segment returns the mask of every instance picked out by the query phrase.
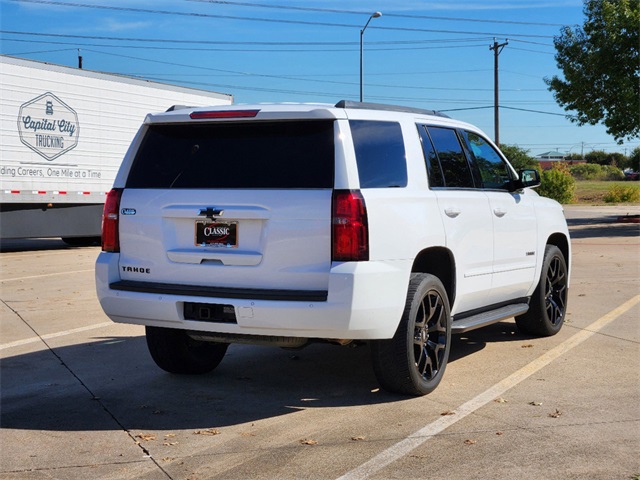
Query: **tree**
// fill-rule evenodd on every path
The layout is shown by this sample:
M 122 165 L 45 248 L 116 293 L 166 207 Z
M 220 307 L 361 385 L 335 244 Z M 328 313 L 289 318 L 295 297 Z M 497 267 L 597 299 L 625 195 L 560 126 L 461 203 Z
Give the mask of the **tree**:
M 632 151 L 630 157 L 629 156 L 630 162 L 630 168 L 637 172 L 640 171 L 640 146 L 638 146 Z
M 626 158 L 623 153 L 615 152 L 611 152 L 608 156 L 608 165 L 615 166 L 615 167 L 624 168 L 624 166 L 626 162 Z
M 608 152 L 601 150 L 593 150 L 585 155 L 585 158 L 588 164 L 589 163 L 597 164 L 605 166 L 609 165 L 621 167 L 625 164 L 626 158 L 622 153 L 616 152 Z
M 638 80 L 640 73 L 640 2 L 636 0 L 585 0 L 584 11 L 586 18 L 583 27 L 563 27 L 559 36 L 555 37 L 556 61 L 564 76 L 564 80 L 556 76 L 544 79 L 556 101 L 567 111 L 576 111 L 575 116 L 568 117 L 580 125 L 602 122 L 607 128 L 607 132 L 620 143 L 627 139 L 640 136 L 640 86 Z
M 529 155 L 529 150 L 524 149 L 515 145 L 509 145 L 501 144 L 500 149 L 507 158 L 516 171 L 519 171 L 525 169 L 540 169 L 539 161 Z
M 585 158 L 588 164 L 589 163 L 603 165 L 609 165 L 608 156 L 609 154 L 603 150 L 594 150 L 585 154 Z

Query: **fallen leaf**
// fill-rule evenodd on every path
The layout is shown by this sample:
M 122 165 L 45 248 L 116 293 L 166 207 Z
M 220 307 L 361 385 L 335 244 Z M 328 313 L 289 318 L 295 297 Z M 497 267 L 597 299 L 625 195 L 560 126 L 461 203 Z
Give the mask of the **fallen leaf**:
M 164 462 L 169 462 L 175 459 L 171 457 L 165 457 L 161 459 Z
M 503 433 L 502 431 L 498 431 L 497 433 L 496 431 L 496 435 L 500 436 L 504 434 Z
M 468 439 L 464 441 L 464 444 L 468 445 L 472 445 L 477 443 L 477 441 L 476 440 Z
M 350 438 L 352 439 L 350 440 L 355 441 L 360 441 L 365 440 L 366 437 L 364 436 L 355 436 Z
M 151 441 L 156 440 L 156 435 L 152 434 L 142 433 L 144 434 L 140 434 L 136 435 L 136 438 L 139 438 L 144 441 Z
M 540 402 L 532 401 L 528 403 L 530 404 L 528 405 L 535 406 L 540 406 L 543 404 Z
M 300 443 L 304 445 L 316 445 L 318 442 L 316 440 L 310 439 L 303 439 L 299 441 L 301 442 Z
M 507 403 L 509 402 L 505 399 L 501 397 L 500 397 L 496 399 L 495 398 L 494 402 L 499 403 Z
M 214 428 L 209 428 L 211 429 L 193 431 L 195 432 L 192 432 L 197 435 L 207 435 L 211 436 L 218 435 L 222 432 Z
M 443 416 L 455 415 L 455 412 L 450 410 L 448 410 L 446 411 L 441 413 L 440 415 Z
M 163 442 L 163 446 L 172 446 L 178 444 L 178 442 Z
M 557 408 L 555 411 L 556 412 L 550 413 L 547 415 L 552 418 L 557 418 L 562 415 L 562 411 L 561 413 Z
M 527 345 L 522 345 L 521 348 L 532 348 L 535 346 L 532 344 L 525 344 Z
M 169 434 L 165 434 L 164 437 L 167 438 L 171 438 L 176 436 L 176 434 L 171 433 Z

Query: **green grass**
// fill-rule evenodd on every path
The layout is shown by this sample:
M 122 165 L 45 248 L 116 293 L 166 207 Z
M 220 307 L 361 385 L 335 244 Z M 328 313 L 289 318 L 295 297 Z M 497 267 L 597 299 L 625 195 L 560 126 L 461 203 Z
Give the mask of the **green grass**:
M 624 187 L 633 187 L 640 188 L 640 183 L 633 181 L 576 181 L 576 189 L 573 204 L 594 205 L 612 205 L 604 202 L 604 197 L 613 185 L 618 185 Z M 633 205 L 640 205 L 639 201 L 630 204 Z

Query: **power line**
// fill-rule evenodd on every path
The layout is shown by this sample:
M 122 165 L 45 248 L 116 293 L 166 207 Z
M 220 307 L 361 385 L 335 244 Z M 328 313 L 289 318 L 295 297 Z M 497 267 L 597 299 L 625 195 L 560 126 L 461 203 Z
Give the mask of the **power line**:
M 198 40 L 170 39 L 164 38 L 160 39 L 156 39 L 133 37 L 123 37 L 69 34 L 0 30 L 0 33 L 13 35 L 36 36 L 59 38 L 66 38 L 96 40 L 121 41 L 152 43 L 195 44 L 228 45 L 241 45 L 290 46 L 296 46 L 300 45 L 309 46 L 357 46 L 360 44 L 356 41 L 324 41 L 320 42 L 300 41 L 244 41 Z M 456 43 L 474 41 L 484 41 L 488 37 L 479 37 L 477 38 L 471 38 L 407 40 L 368 41 L 366 45 L 389 45 L 447 43 Z
M 371 11 L 361 11 L 345 10 L 310 7 L 304 7 L 260 4 L 254 3 L 217 0 L 187 0 L 185 1 L 246 7 L 276 9 L 294 11 L 301 11 L 327 13 L 365 15 L 370 15 Z M 508 24 L 521 25 L 562 27 L 566 25 L 562 24 L 500 20 L 475 19 L 454 17 L 431 16 L 423 15 L 416 15 L 385 13 L 384 16 L 400 18 L 439 20 L 448 21 L 459 21 L 486 23 Z
M 10 39 L 4 38 L 3 42 L 30 43 L 45 43 L 48 45 L 76 45 L 124 49 L 136 49 L 170 51 L 194 51 L 198 52 L 207 51 L 238 52 L 258 53 L 262 52 L 277 53 L 316 52 L 320 53 L 327 52 L 353 52 L 354 48 L 335 48 L 331 49 L 323 48 L 299 48 L 295 49 L 289 48 L 243 48 L 217 47 L 179 47 L 144 45 L 134 45 L 118 44 L 65 42 L 46 40 Z M 472 44 L 411 47 L 388 47 L 390 48 L 378 47 L 368 48 L 369 51 L 399 51 L 422 50 L 453 49 L 483 47 L 485 43 L 472 43 Z
M 501 105 L 500 108 L 503 108 L 513 110 L 528 112 L 535 113 L 551 115 L 557 116 L 561 116 L 567 118 L 576 118 L 575 116 L 564 114 L 555 113 L 551 112 L 547 112 L 535 110 L 518 108 L 514 107 L 509 107 Z
M 264 74 L 249 72 L 244 72 L 207 67 L 200 65 L 192 65 L 163 61 L 158 61 L 145 58 L 110 53 L 84 48 L 85 51 L 95 53 L 141 61 L 145 61 L 164 64 L 174 66 L 199 69 L 237 75 L 244 77 L 252 77 L 269 78 L 281 80 L 297 81 L 352 86 L 358 86 L 357 82 L 351 82 L 321 79 L 295 77 L 291 76 Z M 390 84 L 375 84 L 369 84 L 374 87 L 400 89 L 419 90 L 452 91 L 467 91 L 480 92 L 491 91 L 491 89 L 475 88 L 428 87 L 426 86 L 417 86 Z M 510 89 L 505 91 L 517 92 L 524 91 L 546 91 L 543 89 Z
M 555 53 L 551 52 L 547 52 L 536 50 L 519 48 L 517 47 L 512 47 L 511 50 L 525 51 L 527 52 L 538 53 L 548 55 L 555 55 Z
M 41 4 L 53 6 L 61 6 L 87 8 L 95 9 L 141 13 L 170 15 L 205 18 L 216 18 L 220 19 L 289 24 L 332 27 L 355 29 L 361 28 L 361 25 L 311 21 L 278 19 L 259 17 L 249 17 L 191 12 L 182 12 L 153 9 L 147 9 L 128 7 L 121 7 L 89 4 L 65 2 L 56 2 L 49 0 L 11 0 L 15 2 Z M 379 25 L 371 28 L 376 30 L 395 31 L 417 32 L 442 33 L 468 35 L 480 35 L 505 37 L 542 38 L 553 38 L 553 36 L 547 35 L 540 35 L 508 33 L 481 32 L 427 29 L 406 27 L 388 27 Z

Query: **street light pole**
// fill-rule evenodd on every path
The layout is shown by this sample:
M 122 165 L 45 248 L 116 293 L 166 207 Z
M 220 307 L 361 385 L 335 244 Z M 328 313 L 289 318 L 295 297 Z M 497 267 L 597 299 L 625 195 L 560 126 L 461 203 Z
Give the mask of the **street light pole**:
M 363 36 L 366 29 L 370 21 L 374 18 L 378 18 L 382 16 L 382 12 L 374 12 L 369 18 L 364 26 L 360 31 L 360 102 L 363 102 Z

